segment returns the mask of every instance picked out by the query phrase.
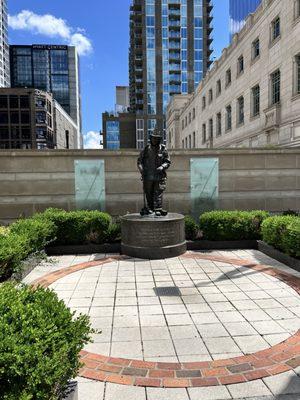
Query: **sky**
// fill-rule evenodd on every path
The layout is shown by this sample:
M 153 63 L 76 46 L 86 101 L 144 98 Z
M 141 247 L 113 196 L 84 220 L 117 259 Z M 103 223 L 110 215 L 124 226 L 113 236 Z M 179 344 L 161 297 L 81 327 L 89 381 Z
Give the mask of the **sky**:
M 8 0 L 9 20 L 9 38 L 10 44 L 69 44 L 76 45 L 80 54 L 81 84 L 83 130 L 85 148 L 99 148 L 99 132 L 102 128 L 101 115 L 103 111 L 110 111 L 114 109 L 115 95 L 115 85 L 128 85 L 129 12 L 130 0 L 31 0 Z M 214 52 L 213 57 L 217 58 L 221 55 L 222 49 L 228 45 L 229 37 L 229 0 L 214 0 L 213 43 Z

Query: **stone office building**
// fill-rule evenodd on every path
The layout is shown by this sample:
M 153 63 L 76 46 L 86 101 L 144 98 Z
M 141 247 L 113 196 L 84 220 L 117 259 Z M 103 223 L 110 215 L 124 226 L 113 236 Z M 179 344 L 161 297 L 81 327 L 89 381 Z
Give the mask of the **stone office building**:
M 174 96 L 168 108 L 167 125 L 169 148 L 246 147 L 259 147 L 272 146 L 295 147 L 300 145 L 300 0 L 264 0 L 253 15 L 249 16 L 243 29 L 235 35 L 230 46 L 224 49 L 221 58 L 214 63 L 211 69 L 192 95 Z
M 72 149 L 76 149 L 78 128 L 75 123 L 62 107 L 54 100 L 52 94 L 35 89 L 11 88 L 0 88 L 0 149 L 64 149 L 68 148 Z

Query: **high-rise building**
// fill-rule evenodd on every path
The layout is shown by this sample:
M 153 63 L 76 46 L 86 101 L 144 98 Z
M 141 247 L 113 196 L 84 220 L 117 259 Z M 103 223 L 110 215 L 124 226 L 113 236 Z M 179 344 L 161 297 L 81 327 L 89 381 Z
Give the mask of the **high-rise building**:
M 232 39 L 233 35 L 241 30 L 245 24 L 246 17 L 251 13 L 255 11 L 261 2 L 261 0 L 230 0 L 229 8 L 230 26 L 230 42 Z
M 9 59 L 9 55 L 8 34 L 8 17 L 7 4 L 7 0 L 0 0 L 0 87 L 10 87 Z
M 33 88 L 53 93 L 54 98 L 71 117 L 78 127 L 77 140 L 76 148 L 82 148 L 81 123 L 81 105 L 80 92 L 79 69 L 79 59 L 77 53 L 76 48 L 72 46 L 56 45 L 14 45 L 10 47 L 10 61 L 11 87 L 15 88 L 22 87 Z
M 211 64 L 210 58 L 212 51 L 210 47 L 212 41 L 211 37 L 212 5 L 211 0 L 132 0 L 130 20 L 130 51 L 129 58 L 130 80 L 130 107 L 136 114 L 136 148 L 142 148 L 156 125 L 161 130 L 165 130 L 165 116 L 166 108 L 173 94 L 183 94 L 192 93 L 203 77 Z

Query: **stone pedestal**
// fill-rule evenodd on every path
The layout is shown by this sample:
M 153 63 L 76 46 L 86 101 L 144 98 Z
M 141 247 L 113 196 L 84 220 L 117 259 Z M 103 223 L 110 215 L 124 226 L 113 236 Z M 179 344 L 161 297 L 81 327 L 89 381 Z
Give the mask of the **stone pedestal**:
M 180 255 L 186 252 L 185 228 L 184 215 L 171 213 L 165 217 L 147 216 L 140 216 L 140 214 L 129 214 L 123 217 L 121 222 L 122 230 L 122 254 L 144 259 L 159 259 L 175 257 Z

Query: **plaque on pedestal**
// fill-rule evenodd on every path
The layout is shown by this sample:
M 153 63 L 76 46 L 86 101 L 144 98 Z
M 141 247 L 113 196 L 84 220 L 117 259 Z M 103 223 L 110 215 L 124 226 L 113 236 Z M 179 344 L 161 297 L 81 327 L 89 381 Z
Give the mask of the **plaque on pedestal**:
M 123 217 L 121 222 L 122 230 L 122 253 L 130 256 L 145 259 L 159 259 L 175 257 L 180 255 L 186 252 L 185 227 L 184 216 L 180 214 L 170 213 L 166 216 L 162 216 L 158 217 L 154 215 L 142 216 L 139 214 L 129 214 Z

